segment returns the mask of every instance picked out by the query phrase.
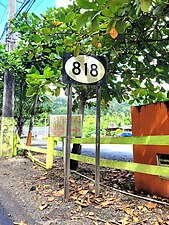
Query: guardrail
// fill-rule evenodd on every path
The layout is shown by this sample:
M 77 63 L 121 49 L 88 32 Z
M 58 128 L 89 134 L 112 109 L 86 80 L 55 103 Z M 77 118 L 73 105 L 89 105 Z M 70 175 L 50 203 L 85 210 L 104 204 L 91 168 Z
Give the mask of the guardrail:
M 39 163 L 39 164 L 47 169 L 51 169 L 53 166 L 53 160 L 54 156 L 56 156 L 63 157 L 64 153 L 61 151 L 53 150 L 56 145 L 58 141 L 62 141 L 64 144 L 65 140 L 66 139 L 55 137 L 48 137 L 47 142 L 47 148 L 46 150 L 41 148 L 28 146 L 24 145 L 18 136 L 17 137 L 17 141 L 16 148 L 28 150 L 28 156 L 35 162 Z M 168 178 L 169 176 L 169 167 L 154 165 L 145 164 L 130 162 L 117 161 L 113 160 L 100 159 L 100 166 L 102 167 L 106 167 L 119 169 L 142 173 L 166 177 Z M 128 137 L 111 137 L 101 138 L 100 141 L 101 144 L 123 144 L 146 145 L 165 145 L 169 146 L 169 135 L 162 135 L 158 136 L 148 136 L 134 137 L 136 136 Z M 71 159 L 82 162 L 95 165 L 95 158 L 75 154 L 71 153 L 70 156 Z M 71 143 L 82 144 L 95 144 L 96 141 L 95 138 L 71 138 Z M 46 154 L 46 163 L 43 163 L 33 157 L 30 152 L 35 152 L 42 153 Z M 15 154 L 16 152 L 18 150 L 15 150 Z

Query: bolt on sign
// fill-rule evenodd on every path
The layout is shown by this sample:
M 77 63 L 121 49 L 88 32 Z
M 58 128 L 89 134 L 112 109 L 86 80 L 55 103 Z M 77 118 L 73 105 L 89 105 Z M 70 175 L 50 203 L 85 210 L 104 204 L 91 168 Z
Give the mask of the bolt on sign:
M 106 75 L 107 62 L 105 58 L 101 56 L 97 56 L 81 55 L 74 57 L 72 53 L 63 53 L 63 61 L 62 78 L 64 83 L 71 84 L 86 84 L 95 85 L 93 84 L 101 85 L 105 85 L 106 83 L 106 79 L 105 75 Z

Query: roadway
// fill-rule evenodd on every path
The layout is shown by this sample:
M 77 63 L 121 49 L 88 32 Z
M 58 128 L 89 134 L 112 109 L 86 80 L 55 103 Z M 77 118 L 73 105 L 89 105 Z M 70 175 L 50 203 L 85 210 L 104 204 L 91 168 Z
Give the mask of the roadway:
M 100 157 L 106 159 L 112 160 L 127 161 L 133 161 L 133 146 L 128 144 L 101 144 L 100 147 Z M 81 156 L 82 155 L 88 156 L 92 157 L 95 157 L 95 145 L 93 144 L 82 144 Z M 31 146 L 35 146 L 45 148 L 47 147 L 47 141 L 45 140 L 38 140 L 36 139 L 32 141 Z M 58 142 L 56 147 L 54 148 L 57 150 L 62 150 L 62 143 L 60 142 Z M 71 147 L 72 149 L 72 146 Z
M 13 223 L 9 218 L 9 217 L 4 210 L 0 204 L 0 225 L 13 225 Z

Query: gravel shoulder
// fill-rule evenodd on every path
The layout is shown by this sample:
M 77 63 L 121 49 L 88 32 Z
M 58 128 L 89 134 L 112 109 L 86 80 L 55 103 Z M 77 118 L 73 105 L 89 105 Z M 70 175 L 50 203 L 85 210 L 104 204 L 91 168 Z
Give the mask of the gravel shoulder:
M 31 162 L 28 158 L 19 156 L 11 159 L 0 158 L 0 203 L 3 207 L 13 222 L 14 224 L 31 225 L 52 225 L 56 224 L 63 225 L 80 225 L 78 224 L 90 225 L 133 224 L 169 224 L 169 202 L 168 199 L 163 199 L 156 196 L 153 197 L 168 204 L 168 205 L 160 204 L 142 199 L 136 198 L 129 195 L 125 195 L 114 190 L 111 188 L 114 187 L 123 190 L 129 193 L 134 193 L 134 183 L 133 174 L 125 171 L 113 170 L 106 168 L 101 168 L 101 185 L 100 196 L 96 197 L 94 191 L 95 191 L 93 182 L 95 170 L 94 166 L 79 163 L 78 173 L 71 172 L 70 181 L 70 201 L 66 203 L 63 200 L 63 160 L 58 158 L 55 159 L 54 168 L 48 171 Z M 42 155 L 37 155 L 41 160 L 45 160 Z M 85 176 L 91 178 L 86 180 Z M 79 173 L 83 174 L 84 176 L 79 175 Z

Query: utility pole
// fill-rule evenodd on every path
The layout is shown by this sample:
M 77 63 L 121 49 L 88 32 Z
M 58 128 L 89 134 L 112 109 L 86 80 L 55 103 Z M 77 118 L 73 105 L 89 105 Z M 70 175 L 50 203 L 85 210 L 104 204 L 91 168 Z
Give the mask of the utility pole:
M 13 153 L 13 142 L 14 122 L 14 72 L 12 68 L 7 68 L 6 70 L 5 68 L 4 79 L 3 102 L 2 114 L 1 131 L 1 135 L 0 156 L 5 156 L 12 157 Z M 11 33 L 10 26 L 10 20 L 14 18 L 16 11 L 16 0 L 8 0 L 8 21 L 7 30 L 6 43 L 6 47 L 9 53 L 14 50 L 15 46 L 15 35 Z

